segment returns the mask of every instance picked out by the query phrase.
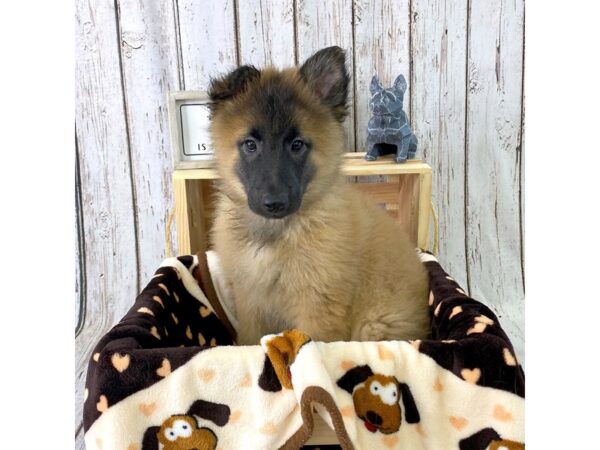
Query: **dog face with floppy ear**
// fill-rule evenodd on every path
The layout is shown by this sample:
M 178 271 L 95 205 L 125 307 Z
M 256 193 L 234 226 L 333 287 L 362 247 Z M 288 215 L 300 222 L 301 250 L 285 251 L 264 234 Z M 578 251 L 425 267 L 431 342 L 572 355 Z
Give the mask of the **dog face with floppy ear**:
M 395 377 L 373 373 L 368 365 L 354 367 L 337 381 L 338 386 L 352 394 L 354 406 L 357 416 L 363 421 L 366 428 L 372 432 L 380 431 L 385 434 L 395 433 L 399 430 L 402 420 L 402 413 L 399 401 L 402 400 L 405 411 L 405 418 L 408 423 L 418 423 L 420 419 L 418 411 L 408 385 L 399 382 Z
M 252 212 L 268 219 L 280 219 L 294 213 L 313 196 L 317 196 L 326 189 L 337 174 L 343 151 L 343 130 L 341 123 L 346 115 L 349 77 L 346 69 L 344 52 L 338 46 L 321 50 L 312 56 L 299 68 L 291 68 L 280 71 L 272 68 L 259 70 L 251 66 L 243 66 L 220 78 L 212 80 L 209 90 L 211 101 L 211 132 L 217 164 L 222 180 L 222 188 L 228 197 L 241 205 L 246 202 Z

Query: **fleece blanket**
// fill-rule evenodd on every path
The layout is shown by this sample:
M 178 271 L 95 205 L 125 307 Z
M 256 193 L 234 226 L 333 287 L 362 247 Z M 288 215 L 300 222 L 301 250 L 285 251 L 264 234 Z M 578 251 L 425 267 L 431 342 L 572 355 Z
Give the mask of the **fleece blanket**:
M 313 431 L 315 413 L 335 432 L 342 449 L 454 449 L 467 450 L 524 449 L 524 374 L 508 338 L 491 309 L 468 296 L 429 253 L 420 255 L 430 274 L 431 339 L 415 341 L 317 343 L 298 329 L 263 337 L 260 346 L 235 346 L 235 312 L 214 253 L 205 254 L 166 259 L 127 314 L 96 346 L 89 363 L 84 398 L 84 425 L 87 450 L 153 450 L 297 449 L 302 447 Z

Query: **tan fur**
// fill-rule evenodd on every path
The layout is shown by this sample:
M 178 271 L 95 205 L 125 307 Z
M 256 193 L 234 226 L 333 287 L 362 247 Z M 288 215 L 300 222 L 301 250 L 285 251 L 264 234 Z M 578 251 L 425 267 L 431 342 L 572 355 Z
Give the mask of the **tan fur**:
M 239 344 L 256 344 L 261 336 L 291 328 L 301 329 L 314 339 L 323 341 L 416 339 L 426 337 L 429 323 L 427 305 L 428 284 L 426 272 L 409 241 L 392 218 L 349 185 L 340 172 L 343 150 L 343 130 L 329 109 L 318 101 L 301 80 L 296 69 L 288 69 L 281 72 L 269 68 L 241 94 L 226 102 L 215 111 L 211 127 L 218 168 L 222 179 L 212 234 L 213 243 L 233 292 L 239 326 L 238 339 Z M 252 124 L 251 107 L 252 97 L 270 77 L 280 77 L 296 92 L 299 104 L 295 111 L 295 120 L 301 130 L 314 143 L 310 158 L 317 170 L 304 196 L 299 211 L 282 219 L 268 219 L 255 214 L 249 209 L 245 192 L 235 170 L 238 154 L 236 143 Z

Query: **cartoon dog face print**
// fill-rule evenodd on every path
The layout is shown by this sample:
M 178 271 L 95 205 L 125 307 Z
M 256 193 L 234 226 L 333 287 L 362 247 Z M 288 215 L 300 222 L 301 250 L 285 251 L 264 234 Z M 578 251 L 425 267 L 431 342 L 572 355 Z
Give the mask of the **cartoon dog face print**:
M 179 414 L 173 415 L 164 420 L 161 426 L 149 427 L 144 434 L 142 445 L 142 450 L 158 450 L 160 446 L 164 450 L 215 450 L 219 441 L 214 431 L 206 427 L 200 427 L 196 417 L 211 421 L 218 426 L 224 426 L 229 422 L 230 408 L 226 405 L 201 400 L 197 400 L 191 405 L 186 414 Z
M 402 420 L 402 410 L 400 404 L 401 399 L 404 406 L 406 421 L 410 423 L 418 423 L 420 419 L 418 411 L 408 385 L 399 382 L 395 377 L 373 373 L 368 365 L 353 367 L 337 381 L 337 385 L 352 395 L 355 410 L 358 417 L 363 421 L 366 428 L 372 432 L 380 431 L 385 434 L 395 433 L 399 430 Z
M 212 450 L 216 449 L 217 443 L 217 438 L 214 432 L 206 427 L 199 428 L 195 418 L 187 415 L 175 415 L 164 421 L 157 434 L 158 441 L 163 445 L 163 450 L 189 450 L 193 449 L 202 450 Z

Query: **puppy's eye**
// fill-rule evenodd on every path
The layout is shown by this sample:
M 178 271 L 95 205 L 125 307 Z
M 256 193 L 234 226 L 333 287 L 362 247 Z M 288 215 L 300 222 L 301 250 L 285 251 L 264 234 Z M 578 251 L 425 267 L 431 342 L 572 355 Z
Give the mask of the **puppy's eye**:
M 244 146 L 246 150 L 247 151 L 251 153 L 257 150 L 257 145 L 255 141 L 250 139 L 246 139 L 244 142 Z
M 292 142 L 291 149 L 292 151 L 297 152 L 301 151 L 304 148 L 304 144 L 305 145 L 303 141 L 299 139 L 297 139 Z

